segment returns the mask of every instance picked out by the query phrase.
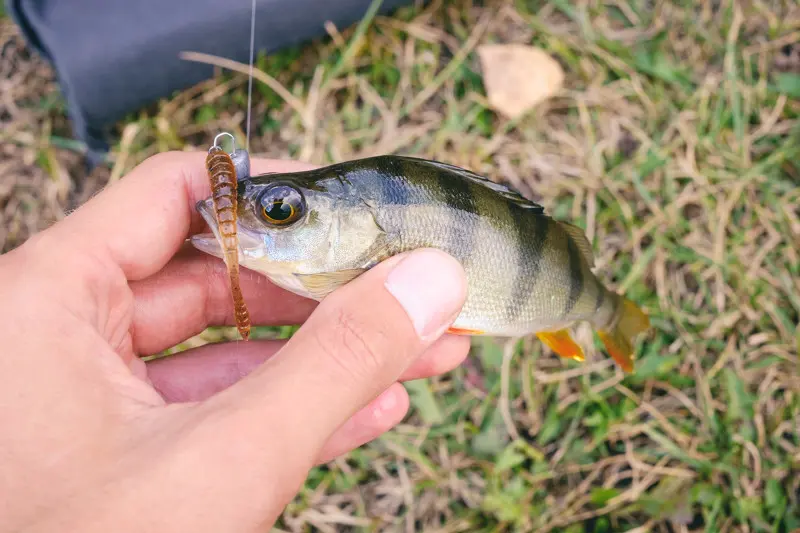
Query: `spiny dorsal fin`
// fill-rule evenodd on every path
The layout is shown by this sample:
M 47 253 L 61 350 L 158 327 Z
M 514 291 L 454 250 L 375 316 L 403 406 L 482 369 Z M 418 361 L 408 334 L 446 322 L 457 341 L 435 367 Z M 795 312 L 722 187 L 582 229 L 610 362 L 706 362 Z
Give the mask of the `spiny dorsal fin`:
M 442 168 L 490 189 L 499 194 L 519 207 L 525 209 L 531 209 L 538 213 L 544 213 L 544 207 L 524 197 L 517 191 L 508 186 L 497 183 L 485 177 L 463 168 L 443 162 L 407 156 L 396 156 L 409 160 Z
M 565 222 L 559 222 L 567 233 L 573 240 L 590 267 L 594 267 L 594 261 L 592 245 L 581 228 Z

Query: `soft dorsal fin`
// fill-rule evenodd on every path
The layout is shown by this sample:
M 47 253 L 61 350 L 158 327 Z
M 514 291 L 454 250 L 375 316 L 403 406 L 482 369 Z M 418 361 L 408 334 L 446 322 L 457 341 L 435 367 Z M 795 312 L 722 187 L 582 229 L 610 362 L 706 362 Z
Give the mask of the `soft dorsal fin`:
M 581 228 L 566 222 L 560 221 L 559 222 L 567 233 L 572 239 L 590 267 L 594 267 L 594 261 L 592 245 Z
M 544 213 L 544 207 L 524 197 L 517 191 L 508 186 L 497 183 L 485 177 L 463 168 L 443 162 L 407 156 L 396 156 L 409 160 L 437 167 L 454 173 L 473 182 L 486 187 L 501 195 L 507 200 L 512 202 L 519 207 L 525 209 L 531 209 L 538 213 Z

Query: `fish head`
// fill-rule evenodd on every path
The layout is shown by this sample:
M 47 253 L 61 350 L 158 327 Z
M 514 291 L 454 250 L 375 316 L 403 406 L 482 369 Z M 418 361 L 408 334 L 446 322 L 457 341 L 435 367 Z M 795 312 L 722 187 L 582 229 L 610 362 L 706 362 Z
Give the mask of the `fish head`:
M 353 185 L 321 169 L 301 172 L 264 174 L 240 180 L 237 185 L 237 233 L 239 245 L 239 264 L 266 276 L 277 285 L 303 296 L 313 297 L 297 276 L 324 274 L 358 268 L 363 264 L 365 255 L 382 233 L 369 203 L 365 202 Z M 217 257 L 223 258 L 213 201 L 210 197 L 196 203 L 196 208 L 211 229 L 212 233 L 194 235 L 191 240 L 193 245 L 201 251 Z

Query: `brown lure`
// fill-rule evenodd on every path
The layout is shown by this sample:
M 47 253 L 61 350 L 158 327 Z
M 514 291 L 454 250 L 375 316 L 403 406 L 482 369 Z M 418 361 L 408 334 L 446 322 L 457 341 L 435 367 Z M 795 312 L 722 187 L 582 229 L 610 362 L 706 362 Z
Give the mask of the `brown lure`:
M 244 340 L 248 340 L 251 326 L 249 314 L 240 286 L 238 255 L 238 240 L 236 228 L 237 206 L 237 196 L 236 191 L 237 179 L 235 167 L 231 156 L 215 145 L 209 150 L 206 160 L 206 166 L 210 181 L 215 214 L 218 222 L 219 234 L 229 277 L 234 307 L 234 313 L 237 329 Z

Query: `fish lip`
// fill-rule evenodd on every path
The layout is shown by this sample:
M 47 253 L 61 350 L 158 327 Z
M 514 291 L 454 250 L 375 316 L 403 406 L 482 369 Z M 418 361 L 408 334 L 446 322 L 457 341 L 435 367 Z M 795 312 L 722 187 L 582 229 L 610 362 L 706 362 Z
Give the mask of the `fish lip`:
M 213 256 L 222 257 L 222 248 L 220 244 L 220 237 L 212 199 L 207 199 L 196 202 L 195 207 L 198 212 L 211 230 L 212 234 L 206 233 L 192 235 L 190 240 L 193 246 L 200 250 Z
M 216 218 L 214 212 L 213 201 L 209 198 L 207 199 L 196 202 L 195 207 L 198 212 L 211 229 L 214 231 L 218 228 Z
M 221 239 L 219 232 L 219 227 L 216 218 L 213 201 L 210 197 L 206 199 L 198 201 L 195 205 L 196 209 L 212 231 L 212 234 L 205 233 L 193 235 L 191 239 L 192 244 L 197 248 L 202 251 L 221 258 L 223 255 L 222 247 L 220 243 Z M 261 241 L 256 235 L 252 235 L 244 229 L 237 223 L 238 254 L 240 263 L 248 257 L 254 257 L 260 255 Z

